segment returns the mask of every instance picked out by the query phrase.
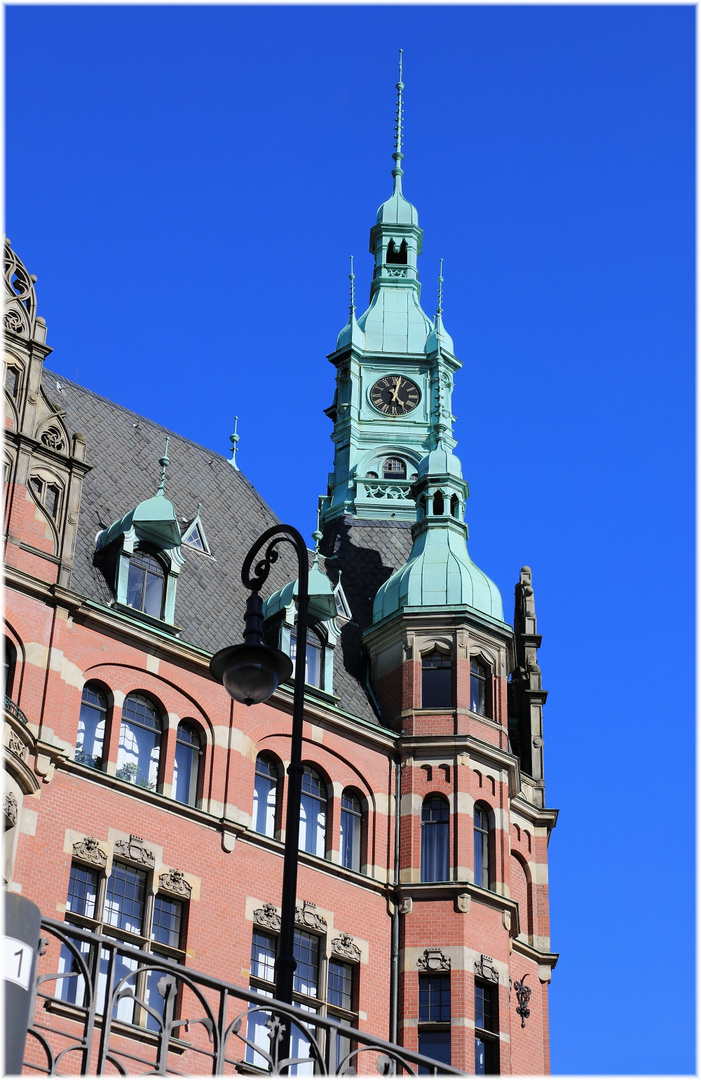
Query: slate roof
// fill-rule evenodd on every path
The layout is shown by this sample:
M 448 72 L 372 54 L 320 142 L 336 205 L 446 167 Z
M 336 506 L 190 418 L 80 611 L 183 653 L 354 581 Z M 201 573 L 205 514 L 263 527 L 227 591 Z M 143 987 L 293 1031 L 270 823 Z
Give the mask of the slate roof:
M 87 463 L 92 466 L 84 480 L 71 589 L 80 595 L 109 606 L 113 599 L 113 590 L 93 561 L 96 534 L 157 491 L 166 434 L 170 436 L 165 493 L 174 506 L 181 529 L 193 519 L 201 502 L 201 518 L 212 557 L 183 544 L 186 561 L 178 579 L 175 614 L 180 639 L 211 652 L 241 640 L 246 592 L 240 578 L 241 562 L 258 535 L 279 520 L 242 472 L 233 469 L 226 458 L 45 368 L 43 377 L 46 394 L 65 412 L 64 420 L 70 433 L 82 432 L 87 442 Z M 381 583 L 406 560 L 411 549 L 410 523 L 361 521 L 346 517 L 328 524 L 320 550 L 331 558 L 325 568 L 335 585 L 341 568 L 343 586 L 354 617 L 351 623 L 344 625 L 334 659 L 334 691 L 340 708 L 374 723 L 378 720 L 366 691 L 366 664 L 362 654 L 361 634 L 372 618 L 372 600 Z M 296 576 L 292 553 L 288 559 L 283 555 L 273 567 L 263 590 L 265 597 Z

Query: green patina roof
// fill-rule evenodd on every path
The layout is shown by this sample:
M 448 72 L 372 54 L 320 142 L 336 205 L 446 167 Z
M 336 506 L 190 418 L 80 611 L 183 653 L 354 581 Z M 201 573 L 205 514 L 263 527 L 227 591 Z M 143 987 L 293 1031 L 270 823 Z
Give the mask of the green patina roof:
M 426 607 L 469 607 L 500 622 L 504 621 L 502 599 L 496 584 L 473 563 L 467 549 L 467 529 L 460 511 L 456 517 L 451 512 L 451 497 L 456 496 L 458 505 L 463 506 L 467 491 L 459 460 L 449 449 L 440 446 L 425 457 L 419 465 L 416 484 L 418 521 L 412 528 L 414 542 L 409 558 L 378 590 L 373 605 L 373 622 L 377 623 L 403 608 Z M 445 513 L 435 513 L 433 499 L 440 491 Z
M 336 601 L 332 584 L 328 577 L 320 570 L 315 560 L 309 571 L 309 611 L 311 616 L 323 619 L 333 618 L 337 613 Z M 298 580 L 286 584 L 283 588 L 272 594 L 264 603 L 264 615 L 266 619 L 287 608 L 296 598 L 298 591 Z

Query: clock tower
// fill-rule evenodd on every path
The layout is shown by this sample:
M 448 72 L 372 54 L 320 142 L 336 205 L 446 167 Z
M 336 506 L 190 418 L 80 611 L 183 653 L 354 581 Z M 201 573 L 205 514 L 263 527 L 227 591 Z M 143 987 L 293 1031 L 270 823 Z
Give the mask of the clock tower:
M 453 341 L 442 327 L 440 285 L 438 310 L 433 320 L 421 308 L 417 263 L 423 236 L 416 209 L 402 193 L 402 151 L 403 87 L 400 55 L 392 196 L 380 206 L 370 234 L 370 250 L 375 260 L 369 306 L 358 318 L 355 305 L 354 274 L 351 266 L 351 298 L 349 320 L 338 336 L 336 350 L 328 357 L 337 369 L 336 390 L 332 406 L 326 412 L 333 422 L 334 470 L 329 475 L 328 495 L 322 513 L 322 523 L 347 515 L 374 520 L 415 521 L 416 509 L 411 489 L 420 461 L 440 443 L 453 448 L 451 398 L 454 372 L 461 366 L 453 351 Z

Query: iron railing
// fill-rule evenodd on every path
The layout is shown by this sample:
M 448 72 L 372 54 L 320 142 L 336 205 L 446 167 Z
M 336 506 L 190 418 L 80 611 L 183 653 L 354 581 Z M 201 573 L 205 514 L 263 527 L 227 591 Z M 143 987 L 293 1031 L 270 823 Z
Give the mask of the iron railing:
M 26 726 L 28 722 L 27 718 L 23 712 L 19 707 L 9 696 L 5 695 L 5 710 Z
M 42 921 L 43 942 L 36 979 L 36 1008 L 25 1046 L 24 1072 L 48 1075 L 230 1075 L 234 1074 L 275 1075 L 390 1075 L 426 1073 L 460 1076 L 460 1071 L 332 1019 L 194 971 L 169 958 L 135 948 L 122 941 L 46 917 Z M 285 1027 L 290 1026 L 290 1056 L 283 1059 L 279 1053 Z

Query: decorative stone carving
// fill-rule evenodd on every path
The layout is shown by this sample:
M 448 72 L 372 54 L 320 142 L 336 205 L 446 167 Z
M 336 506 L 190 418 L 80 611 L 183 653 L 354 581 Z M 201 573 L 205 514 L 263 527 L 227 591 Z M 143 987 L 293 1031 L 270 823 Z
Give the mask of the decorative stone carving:
M 399 910 L 401 914 L 406 915 L 412 912 L 413 906 L 413 899 L 410 897 L 403 897 L 399 905 Z
M 28 755 L 28 751 L 26 745 L 17 733 L 11 730 L 9 734 L 8 745 L 10 752 L 14 754 L 22 760 L 26 762 Z
M 191 895 L 192 887 L 185 878 L 183 872 L 178 869 L 172 869 L 159 875 L 159 886 L 161 890 L 189 899 Z
M 18 805 L 16 797 L 12 792 L 5 792 L 3 798 L 5 825 L 6 829 L 13 827 L 17 824 L 18 812 Z
M 73 857 L 81 861 L 103 868 L 107 865 L 107 855 L 105 851 L 100 848 L 98 840 L 93 837 L 89 836 L 73 844 Z
M 332 940 L 332 951 L 336 954 L 359 963 L 361 956 L 361 949 L 355 944 L 352 936 L 346 933 L 341 933 L 340 936 Z
M 65 441 L 61 432 L 56 426 L 52 425 L 45 429 L 41 434 L 40 439 L 42 443 L 51 449 L 58 451 L 65 451 Z
M 505 910 L 502 914 L 502 921 L 503 925 L 506 930 L 510 931 L 512 926 L 512 919 L 511 912 Z
M 456 899 L 456 906 L 458 912 L 465 913 L 469 912 L 471 899 L 469 893 L 459 893 Z
M 299 926 L 325 933 L 327 929 L 327 922 L 316 910 L 316 905 L 308 901 L 304 901 L 296 907 L 295 916 L 295 921 Z
M 417 966 L 423 970 L 429 971 L 451 970 L 451 960 L 444 954 L 440 948 L 427 948 L 417 962 Z
M 144 847 L 144 843 L 142 838 L 132 834 L 128 841 L 121 840 L 116 842 L 114 846 L 115 855 L 119 857 L 148 868 L 153 869 L 155 865 L 155 856 L 152 851 Z
M 499 979 L 498 972 L 494 966 L 493 958 L 486 955 L 482 954 L 479 959 L 474 965 L 476 974 L 481 978 L 487 981 L 498 983 Z
M 262 908 L 256 909 L 253 914 L 254 922 L 279 932 L 281 924 L 281 920 L 279 915 L 275 906 L 269 903 L 265 903 Z
M 22 333 L 24 326 L 23 321 L 19 313 L 15 310 L 8 310 L 4 316 L 4 321 L 5 329 L 18 333 Z

